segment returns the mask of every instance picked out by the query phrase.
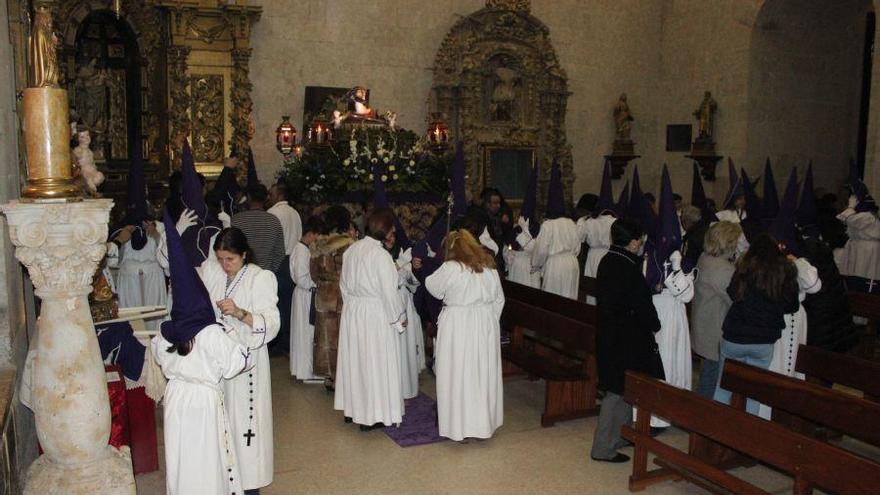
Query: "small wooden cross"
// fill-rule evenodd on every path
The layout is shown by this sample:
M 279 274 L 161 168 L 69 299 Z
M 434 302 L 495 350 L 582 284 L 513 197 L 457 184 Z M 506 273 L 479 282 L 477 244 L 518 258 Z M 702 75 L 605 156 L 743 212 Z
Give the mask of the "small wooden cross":
M 249 429 L 246 434 L 242 435 L 247 439 L 247 446 L 251 446 L 251 439 L 256 436 L 255 433 L 254 434 L 250 428 Z

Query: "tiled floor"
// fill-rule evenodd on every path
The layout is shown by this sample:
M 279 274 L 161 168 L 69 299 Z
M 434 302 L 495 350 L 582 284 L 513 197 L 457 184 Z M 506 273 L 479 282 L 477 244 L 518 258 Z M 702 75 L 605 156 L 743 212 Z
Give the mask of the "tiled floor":
M 281 494 L 545 494 L 628 494 L 627 483 L 632 464 L 613 465 L 591 461 L 588 455 L 597 418 L 563 422 L 552 428 L 540 428 L 543 389 L 541 382 L 505 381 L 505 424 L 491 440 L 463 444 L 449 442 L 403 449 L 379 430 L 362 434 L 355 425 L 343 423 L 342 414 L 332 409 L 332 395 L 326 393 L 321 385 L 307 385 L 292 381 L 285 358 L 272 358 L 275 455 L 275 475 L 273 484 L 261 491 L 264 495 Z M 736 472 L 773 493 L 789 493 L 792 483 L 788 478 L 761 466 Z M 682 482 L 668 482 L 650 487 L 645 494 L 682 494 L 705 493 L 694 485 Z M 137 477 L 139 495 L 164 494 L 162 471 Z M 686 434 L 672 429 L 663 436 L 679 445 L 687 444 Z M 421 378 L 421 390 L 433 397 L 434 381 L 426 372 Z

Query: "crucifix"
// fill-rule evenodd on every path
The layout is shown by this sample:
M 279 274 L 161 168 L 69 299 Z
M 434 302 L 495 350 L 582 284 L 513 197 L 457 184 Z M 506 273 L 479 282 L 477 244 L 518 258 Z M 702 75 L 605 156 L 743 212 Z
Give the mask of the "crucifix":
M 251 446 L 251 440 L 254 436 L 255 438 L 255 433 L 252 432 L 252 429 L 249 428 L 247 432 L 243 436 L 246 438 L 248 447 Z

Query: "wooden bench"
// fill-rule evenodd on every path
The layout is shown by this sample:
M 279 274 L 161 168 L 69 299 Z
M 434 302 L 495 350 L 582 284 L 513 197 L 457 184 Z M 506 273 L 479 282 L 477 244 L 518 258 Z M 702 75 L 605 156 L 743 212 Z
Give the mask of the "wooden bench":
M 794 495 L 807 495 L 815 488 L 835 493 L 860 495 L 876 493 L 876 480 L 880 474 L 880 464 L 826 443 L 793 432 L 782 426 L 751 415 L 734 407 L 724 405 L 672 386 L 641 373 L 628 371 L 626 375 L 624 399 L 638 408 L 636 424 L 623 427 L 623 437 L 634 443 L 633 471 L 629 481 L 630 491 L 639 491 L 658 482 L 676 479 L 686 479 L 714 493 L 754 494 L 769 495 L 766 491 L 700 458 L 678 449 L 650 436 L 650 414 L 657 414 L 683 429 L 706 437 L 726 447 L 743 453 L 761 462 L 786 473 L 794 478 Z M 656 455 L 655 463 L 661 467 L 649 471 L 647 465 L 649 452 Z
M 868 320 L 867 326 L 868 330 L 871 335 L 876 335 L 878 331 L 878 322 L 880 322 L 880 296 L 856 291 L 848 291 L 847 296 L 849 301 L 850 309 L 853 315 L 862 317 Z
M 773 408 L 774 422 L 777 418 L 777 412 L 781 411 L 820 425 L 828 427 L 857 439 L 880 447 L 880 404 L 873 402 L 839 391 L 732 360 L 727 360 L 724 365 L 721 386 L 734 394 L 758 401 Z M 731 402 L 743 403 L 743 400 Z
M 597 387 L 595 309 L 583 303 L 508 281 L 502 281 L 506 301 L 502 316 L 502 327 L 511 331 L 511 344 L 502 347 L 502 357 L 507 362 L 505 375 L 509 375 L 516 371 L 545 380 L 545 405 L 540 424 L 545 427 L 553 426 L 556 422 L 590 416 L 597 413 Z
M 832 384 L 837 384 L 863 392 L 865 399 L 880 402 L 880 363 L 863 359 L 848 355 L 829 351 L 813 346 L 799 345 L 795 369 L 809 378 Z

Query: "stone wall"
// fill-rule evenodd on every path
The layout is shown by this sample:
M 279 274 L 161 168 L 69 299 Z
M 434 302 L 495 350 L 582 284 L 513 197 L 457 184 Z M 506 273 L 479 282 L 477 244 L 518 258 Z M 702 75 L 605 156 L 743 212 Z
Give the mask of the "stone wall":
M 845 177 L 845 158 L 855 152 L 864 16 L 871 0 L 843 0 L 830 4 L 792 0 L 532 0 L 532 13 L 548 26 L 560 61 L 569 78 L 568 140 L 572 144 L 576 178 L 574 193 L 597 192 L 604 154 L 609 153 L 613 139 L 612 108 L 621 92 L 627 93 L 635 120 L 633 132 L 643 184 L 656 189 L 662 163 L 669 165 L 676 190 L 690 197 L 691 164 L 684 154 L 665 152 L 665 125 L 695 123 L 692 114 L 707 89 L 720 105 L 716 121 L 718 152 L 754 173 L 760 170 L 767 155 L 781 167 L 777 177 L 784 177 L 789 167 L 814 159 L 818 180 L 839 185 Z M 359 83 L 370 88 L 373 107 L 398 110 L 401 125 L 419 131 L 425 127 L 426 100 L 431 83 L 430 67 L 439 44 L 454 21 L 483 7 L 483 0 L 451 0 L 432 2 L 378 0 L 373 2 L 304 0 L 261 2 L 265 13 L 254 28 L 252 74 L 257 132 L 253 145 L 260 173 L 266 181 L 281 163 L 274 145 L 274 130 L 283 114 L 291 114 L 299 128 L 305 85 L 350 87 Z M 721 165 L 718 182 L 707 184 L 707 191 L 719 198 L 727 191 L 726 168 Z M 615 194 L 624 183 L 616 180 Z

